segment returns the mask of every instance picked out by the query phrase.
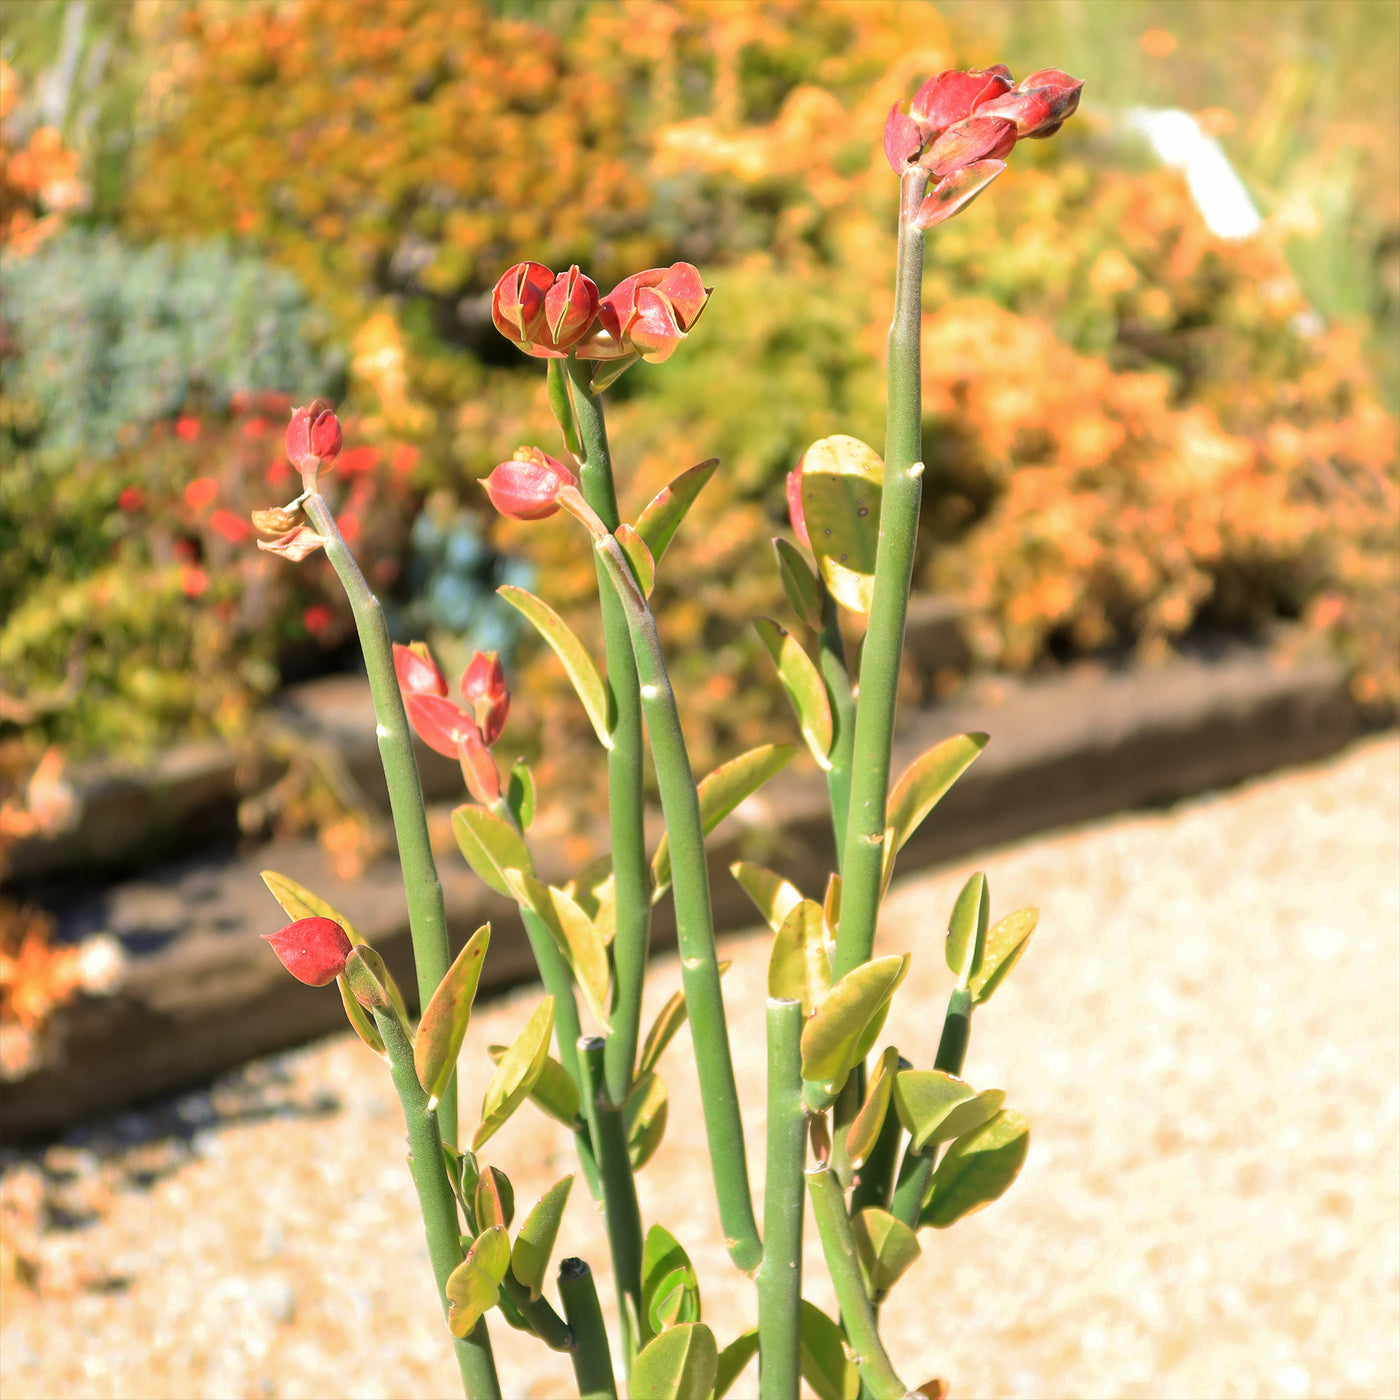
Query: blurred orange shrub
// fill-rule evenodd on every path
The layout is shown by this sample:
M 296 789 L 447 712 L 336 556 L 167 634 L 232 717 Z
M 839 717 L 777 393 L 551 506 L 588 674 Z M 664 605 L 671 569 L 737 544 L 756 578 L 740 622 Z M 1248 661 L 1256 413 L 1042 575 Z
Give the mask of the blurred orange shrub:
M 19 81 L 13 69 L 0 59 L 0 245 L 9 255 L 23 255 L 62 227 L 65 214 L 86 206 L 91 192 L 79 178 L 79 156 L 64 148 L 61 134 L 53 127 L 41 126 L 31 132 L 26 147 L 15 149 L 8 127 L 19 97 Z

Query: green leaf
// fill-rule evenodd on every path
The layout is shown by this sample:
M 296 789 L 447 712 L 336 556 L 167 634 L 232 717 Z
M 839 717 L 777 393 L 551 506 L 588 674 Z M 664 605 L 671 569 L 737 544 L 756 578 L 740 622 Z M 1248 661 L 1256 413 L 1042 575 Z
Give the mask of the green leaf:
M 679 990 L 670 997 L 656 1017 L 645 1039 L 639 1059 L 636 1075 L 637 1081 L 654 1069 L 664 1051 L 684 1023 L 687 1015 L 683 991 Z M 722 977 L 732 965 L 732 960 L 723 960 L 717 966 Z
M 808 1300 L 802 1298 L 800 1308 L 800 1368 L 802 1376 L 820 1400 L 856 1400 L 860 1387 L 858 1370 L 846 1349 L 840 1326 Z
M 668 1117 L 668 1096 L 663 1081 L 652 1071 L 638 1077 L 624 1104 L 624 1116 L 630 1161 L 634 1172 L 641 1170 L 659 1146 L 663 1138 Z
M 962 1079 L 939 1070 L 904 1070 L 896 1076 L 894 1088 L 895 1103 L 901 1122 L 910 1133 L 912 1151 L 922 1152 L 938 1144 L 955 1139 L 980 1127 L 996 1115 L 1006 1098 L 1003 1090 L 976 1091 Z
M 777 669 L 780 681 L 796 714 L 805 742 L 823 770 L 832 767 L 828 758 L 834 734 L 831 710 L 827 690 L 819 670 L 806 651 L 792 634 L 768 617 L 754 618 L 754 625 Z
M 758 746 L 721 765 L 699 782 L 697 788 L 703 831 L 708 834 L 743 801 L 755 792 L 790 761 L 796 750 L 791 743 Z M 663 835 L 652 861 L 652 870 L 655 883 L 653 902 L 660 898 L 670 883 L 670 859 L 668 838 Z
M 572 402 L 569 383 L 561 360 L 551 358 L 547 363 L 547 385 L 551 410 L 559 427 L 568 451 L 578 457 L 581 452 L 575 410 Z
M 534 868 L 528 848 L 519 832 L 496 813 L 474 804 L 465 804 L 453 810 L 452 829 L 458 845 L 469 866 L 489 888 L 508 897 L 514 897 L 504 871 L 515 869 L 533 876 Z
M 509 1241 L 505 1230 L 499 1226 L 491 1226 L 479 1235 L 461 1264 L 457 1266 L 447 1280 L 445 1291 L 451 1304 L 447 1325 L 454 1336 L 464 1338 L 471 1332 L 485 1312 L 495 1305 L 499 1296 L 499 1287 L 510 1261 Z
M 645 542 L 633 527 L 623 523 L 613 533 L 628 560 L 635 578 L 644 596 L 649 597 L 654 586 L 655 572 L 654 560 Z
M 858 967 L 835 983 L 804 1026 L 801 1038 L 802 1074 L 805 1080 L 822 1085 L 829 1093 L 839 1092 L 850 1072 L 881 1027 L 892 995 L 907 974 L 910 961 L 908 954 L 880 957 Z
M 849 611 L 869 613 L 878 540 L 884 464 L 874 450 L 851 436 L 835 435 L 816 442 L 803 457 L 802 498 L 805 523 L 823 580 L 833 597 Z
M 479 1172 L 474 1194 L 474 1210 L 479 1230 L 497 1224 L 507 1231 L 513 1219 L 515 1200 L 513 1186 L 504 1172 L 495 1166 L 488 1166 Z
M 475 1152 L 502 1126 L 530 1092 L 541 1074 L 554 1021 L 554 1000 L 547 995 L 541 1001 L 525 1027 L 498 1064 L 483 1100 L 482 1120 L 473 1138 L 472 1148 Z
M 685 1250 L 664 1227 L 654 1224 L 648 1229 L 644 1242 L 642 1265 L 642 1319 L 648 1338 L 678 1324 L 698 1321 L 700 1314 L 700 1298 L 698 1278 Z
M 885 1210 L 872 1206 L 859 1211 L 852 1219 L 852 1232 L 862 1273 L 873 1302 L 881 1302 L 896 1282 L 921 1254 L 921 1248 L 914 1230 Z
M 919 1218 L 919 1225 L 945 1228 L 996 1200 L 1007 1190 L 1021 1170 L 1028 1151 L 1029 1125 L 1021 1114 L 1004 1110 L 979 1130 L 958 1139 L 949 1147 L 934 1174 L 931 1194 Z
M 945 956 L 948 967 L 959 979 L 959 986 L 966 987 L 981 968 L 984 959 L 990 908 L 989 886 L 983 873 L 978 871 L 968 880 L 959 894 L 950 917 L 945 945 Z
M 793 884 L 775 872 L 749 862 L 739 861 L 730 866 L 731 872 L 775 933 L 781 928 L 788 914 L 803 898 Z
M 886 824 L 895 831 L 893 846 L 895 851 L 903 847 L 932 809 L 958 778 L 982 752 L 989 739 L 985 733 L 972 733 L 952 737 L 938 744 L 914 761 L 898 779 L 888 798 Z
M 463 1210 L 464 1215 L 470 1225 L 475 1228 L 474 1190 L 478 1177 L 477 1167 L 474 1156 L 469 1152 L 464 1153 L 444 1142 L 443 1150 L 448 1176 L 454 1192 Z
M 571 1128 L 577 1126 L 580 1101 L 578 1089 L 560 1062 L 547 1055 L 539 1077 L 529 1095 L 530 1100 L 551 1117 Z M 498 1064 L 508 1048 L 503 1045 L 490 1045 L 487 1052 L 494 1064 Z
M 551 1187 L 532 1209 L 522 1225 L 511 1251 L 510 1266 L 515 1279 L 529 1290 L 532 1301 L 539 1299 L 573 1181 L 572 1173 Z
M 717 1373 L 717 1350 L 713 1334 L 704 1323 L 694 1322 L 677 1325 L 653 1338 L 636 1357 L 629 1382 L 630 1400 L 707 1400 L 714 1386 Z
M 592 659 L 583 645 L 559 615 L 542 600 L 525 590 L 511 585 L 502 585 L 497 593 L 527 618 L 556 653 L 583 705 L 597 736 L 605 749 L 611 749 L 610 720 L 606 687 Z
M 646 545 L 655 561 L 659 562 L 690 507 L 719 465 L 719 458 L 711 458 L 683 472 L 649 502 L 636 522 L 636 533 Z
M 899 1059 L 897 1048 L 890 1046 L 884 1050 L 868 1083 L 864 1102 L 848 1129 L 846 1136 L 846 1150 L 852 1167 L 859 1168 L 873 1149 L 884 1122 L 892 1096 Z
M 429 1096 L 428 1111 L 433 1111 L 452 1076 L 463 1042 L 491 935 L 488 923 L 478 929 L 461 951 L 434 992 L 423 1014 L 414 1039 L 414 1063 L 419 1082 Z
M 814 630 L 819 630 L 823 626 L 821 597 L 818 580 L 807 560 L 799 549 L 783 537 L 775 537 L 772 542 L 776 553 L 780 577 L 787 595 L 800 621 Z
M 793 906 L 774 939 L 768 969 L 768 996 L 774 998 L 785 998 L 802 1001 L 804 1015 L 810 1017 L 830 989 L 830 959 L 826 943 L 824 914 L 821 906 L 810 900 L 803 899 Z
M 517 758 L 510 771 L 507 785 L 506 802 L 522 832 L 527 830 L 533 821 L 536 807 L 536 792 L 531 770 L 523 758 Z
M 511 893 L 521 905 L 531 910 L 546 924 L 570 967 L 592 1013 L 604 1029 L 608 1028 L 607 991 L 610 968 L 607 947 L 599 931 L 585 913 L 564 891 L 545 885 L 534 877 L 512 869 L 505 877 Z
M 750 1361 L 757 1353 L 759 1341 L 757 1327 L 741 1334 L 719 1353 L 713 1400 L 721 1400 Z
M 971 979 L 969 985 L 974 1005 L 979 1005 L 989 1000 L 1005 979 L 1025 951 L 1038 922 L 1039 910 L 1032 908 L 1026 908 L 1008 915 L 991 928 L 986 937 L 985 953 L 980 970 Z

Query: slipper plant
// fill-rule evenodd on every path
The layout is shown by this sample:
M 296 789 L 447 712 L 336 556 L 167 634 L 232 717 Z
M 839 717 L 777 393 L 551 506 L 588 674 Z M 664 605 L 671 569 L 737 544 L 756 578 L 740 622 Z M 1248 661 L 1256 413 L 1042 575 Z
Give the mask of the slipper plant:
M 320 400 L 293 413 L 286 447 L 305 489 L 292 505 L 254 514 L 265 548 L 297 561 L 323 548 L 348 593 L 365 655 L 406 889 L 422 1017 L 414 1029 L 392 976 L 347 918 L 283 875 L 263 876 L 292 923 L 268 939 L 290 972 L 315 986 L 337 981 L 351 1026 L 387 1064 L 402 1103 L 438 1294 L 469 1397 L 498 1397 L 490 1314 L 571 1358 L 581 1396 L 656 1397 L 721 1397 L 756 1352 L 763 1400 L 797 1397 L 801 1379 L 823 1400 L 945 1395 L 942 1380 L 903 1381 L 879 1336 L 880 1305 L 920 1252 L 920 1231 L 945 1228 L 1002 1195 L 1025 1162 L 1029 1127 L 1000 1089 L 976 1089 L 961 1078 L 974 1010 L 990 999 L 1025 950 L 1037 919 L 1029 908 L 992 922 L 986 876 L 971 875 L 949 915 L 943 954 L 955 980 L 938 1044 L 875 1049 L 912 954 L 873 955 L 878 918 L 899 850 L 988 741 L 982 733 L 950 736 L 890 783 L 892 730 L 922 486 L 920 336 L 924 237 L 999 177 L 1019 139 L 1049 137 L 1077 107 L 1081 83 L 1051 69 L 1016 83 L 1001 64 L 983 71 L 941 73 L 889 113 L 883 145 L 900 190 L 885 454 L 840 434 L 812 444 L 787 480 L 792 539 L 773 541 L 792 620 L 755 619 L 806 746 L 826 777 L 838 861 L 823 890 L 804 893 L 776 872 L 741 861 L 732 872 L 773 932 L 768 977 L 766 1183 L 762 1224 L 754 1209 L 714 933 L 704 836 L 794 757 L 795 744 L 763 744 L 695 780 L 650 596 L 669 543 L 719 463 L 693 465 L 628 520 L 620 512 L 603 392 L 639 361 L 661 363 L 680 351 L 713 293 L 690 263 L 638 272 L 604 296 L 586 275 L 523 261 L 500 277 L 492 301 L 495 326 L 527 355 L 544 360 L 561 448 L 521 447 L 483 483 L 497 511 L 524 522 L 567 511 L 594 552 L 604 647 L 603 670 L 547 601 L 514 586 L 500 590 L 557 653 L 606 755 L 612 851 L 558 886 L 537 876 L 528 838 L 537 796 L 525 764 L 502 775 L 491 752 L 507 721 L 510 693 L 498 658 L 478 652 L 455 695 L 426 645 L 391 646 L 382 610 L 341 534 L 319 479 L 341 450 L 340 422 Z M 410 734 L 459 761 L 470 800 L 452 815 L 460 852 L 484 883 L 516 903 L 546 992 L 511 1045 L 496 1047 L 470 1140 L 460 1140 L 456 1066 L 492 931 L 478 929 L 453 960 Z M 659 1222 L 643 1222 L 635 1182 L 666 1130 L 667 1096 L 657 1063 L 680 1029 L 688 1027 L 699 1075 L 715 1197 L 731 1261 L 755 1282 L 757 1325 L 722 1345 L 702 1318 L 698 1276 L 681 1242 Z M 572 1175 L 548 1190 L 514 1231 L 515 1196 L 506 1170 L 485 1160 L 488 1140 L 527 1100 L 573 1130 L 583 1179 L 605 1218 L 622 1335 L 611 1349 L 589 1264 L 567 1257 L 556 1270 L 557 1305 L 545 1292 Z M 669 892 L 675 906 L 682 986 L 643 1037 L 640 1014 L 652 907 Z M 802 1298 L 802 1235 L 808 1202 L 840 1308 L 834 1319 Z M 649 851 L 643 832 L 644 748 L 651 749 L 666 835 Z M 853 661 L 845 613 L 864 621 L 858 668 Z

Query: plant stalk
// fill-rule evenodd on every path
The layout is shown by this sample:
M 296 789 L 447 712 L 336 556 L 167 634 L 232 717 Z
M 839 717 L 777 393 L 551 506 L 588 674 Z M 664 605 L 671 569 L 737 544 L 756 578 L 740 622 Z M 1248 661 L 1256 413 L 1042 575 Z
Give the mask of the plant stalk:
M 449 967 L 450 950 L 443 894 L 431 847 L 420 780 L 411 735 L 394 668 L 392 650 L 382 606 L 370 589 L 323 496 L 313 490 L 302 504 L 316 532 L 325 538 L 325 551 L 350 602 L 365 663 L 374 707 L 379 750 L 389 792 L 392 819 L 404 881 L 420 1008 L 426 1007 Z M 457 1081 L 455 1073 L 440 1097 L 438 1109 L 445 1143 L 456 1148 L 458 1140 Z
M 617 1390 L 608 1341 L 597 1293 L 589 1266 L 580 1258 L 572 1257 L 561 1260 L 558 1273 L 558 1286 L 565 1315 L 575 1339 L 575 1348 L 571 1356 L 580 1400 L 617 1400 Z
M 800 1375 L 800 1321 L 806 1120 L 802 1097 L 800 1042 L 803 1019 L 800 1001 L 770 998 L 767 1003 L 768 1092 L 763 1257 L 756 1276 L 759 1314 L 759 1400 L 798 1400 Z
M 902 176 L 894 313 L 889 335 L 885 471 L 871 611 L 861 657 L 859 694 L 853 745 L 850 809 L 844 846 L 842 913 L 832 973 L 834 981 L 870 959 L 878 914 L 891 747 L 909 591 L 911 585 L 922 489 L 920 347 L 924 234 L 912 221 L 927 188 L 928 174 L 916 167 Z

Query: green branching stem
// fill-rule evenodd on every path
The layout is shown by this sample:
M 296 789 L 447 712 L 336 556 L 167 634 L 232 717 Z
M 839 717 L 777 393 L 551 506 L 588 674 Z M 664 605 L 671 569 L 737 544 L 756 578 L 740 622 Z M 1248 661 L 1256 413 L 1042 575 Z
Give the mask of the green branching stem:
M 535 1335 L 550 1349 L 561 1352 L 572 1352 L 575 1340 L 567 1323 L 544 1297 L 532 1298 L 529 1288 L 519 1282 L 508 1268 L 501 1287 Z
M 617 1390 L 606 1330 L 590 1268 L 584 1260 L 572 1256 L 561 1261 L 558 1274 L 558 1285 L 565 1316 L 575 1339 L 575 1348 L 571 1355 L 580 1400 L 617 1400 Z
M 870 959 L 878 914 L 891 747 L 908 597 L 912 576 L 922 488 L 920 352 L 921 299 L 924 235 L 912 222 L 927 187 L 927 173 L 916 168 L 902 176 L 894 314 L 889 334 L 887 420 L 884 482 L 871 611 L 861 657 L 859 695 L 854 736 L 850 806 L 844 849 L 842 911 L 832 975 L 836 980 Z
M 444 1317 L 450 1308 L 445 1290 L 449 1276 L 463 1259 L 457 1201 L 447 1173 L 437 1113 L 428 1110 L 428 1096 L 417 1079 L 411 1042 L 395 1012 L 373 1009 L 375 1022 L 389 1058 L 392 1079 L 404 1112 L 410 1147 L 410 1165 L 424 1223 L 430 1259 Z M 500 1390 L 486 1321 L 483 1316 L 466 1338 L 453 1340 L 467 1400 L 500 1400 Z
M 637 671 L 623 608 L 599 561 L 599 592 L 612 723 L 608 768 L 610 831 L 615 882 L 616 926 L 612 946 L 615 994 L 605 1055 L 606 1090 L 614 1106 L 622 1106 L 631 1088 L 639 1038 L 650 916 L 650 877 L 644 837 L 644 738 Z M 564 361 L 581 448 L 580 485 L 585 500 L 611 532 L 620 524 L 602 398 L 589 390 L 590 364 L 571 359 Z
M 580 1067 L 583 1073 L 582 1110 L 589 1125 L 601 1183 L 605 1224 L 612 1258 L 622 1332 L 624 1375 L 630 1375 L 632 1362 L 642 1340 L 634 1334 L 631 1319 L 641 1317 L 642 1301 L 641 1273 L 644 1242 L 642 1221 L 628 1149 L 626 1126 L 622 1109 L 612 1105 L 605 1090 L 605 1042 L 597 1036 L 581 1041 Z
M 849 814 L 851 771 L 856 712 L 844 641 L 840 626 L 839 606 L 818 576 L 823 624 L 818 640 L 819 667 L 829 698 L 833 723 L 833 744 L 828 756 L 830 766 L 826 775 L 835 839 L 838 874 L 844 869 L 844 850 Z
M 443 893 L 429 839 L 422 790 L 409 726 L 394 670 L 392 649 L 382 606 L 369 587 L 323 496 L 312 490 L 302 502 L 309 521 L 325 541 L 324 548 L 351 605 L 371 689 L 381 761 L 386 778 L 407 903 L 420 1006 L 425 1008 L 449 968 L 450 952 Z M 455 1073 L 440 1098 L 438 1109 L 444 1141 L 455 1148 L 458 1140 L 457 1083 Z
M 618 543 L 587 511 L 584 501 L 569 502 L 563 492 L 560 501 L 588 524 L 610 579 L 625 609 L 641 687 L 641 699 L 670 844 L 673 890 L 684 995 L 702 1091 L 702 1104 L 718 1208 L 730 1257 L 740 1269 L 751 1273 L 760 1263 L 762 1249 L 750 1192 L 745 1145 L 715 948 L 711 898 L 697 790 L 655 622 Z
M 767 1003 L 767 1067 L 768 1087 L 763 1259 L 756 1276 L 759 1317 L 759 1400 L 798 1400 L 800 1374 L 800 1318 L 806 1122 L 802 1096 L 800 1041 L 803 1020 L 800 1000 L 769 999 Z
M 863 1391 L 868 1391 L 874 1400 L 901 1400 L 908 1392 L 894 1370 L 880 1339 L 875 1311 L 865 1289 L 841 1189 L 830 1168 L 823 1166 L 805 1174 L 824 1255 L 840 1309 L 843 1327 L 861 1377 Z

